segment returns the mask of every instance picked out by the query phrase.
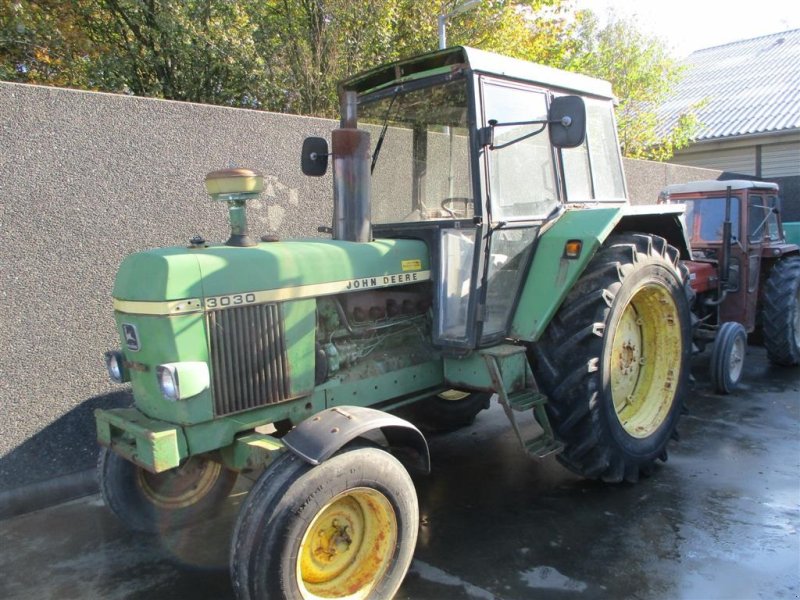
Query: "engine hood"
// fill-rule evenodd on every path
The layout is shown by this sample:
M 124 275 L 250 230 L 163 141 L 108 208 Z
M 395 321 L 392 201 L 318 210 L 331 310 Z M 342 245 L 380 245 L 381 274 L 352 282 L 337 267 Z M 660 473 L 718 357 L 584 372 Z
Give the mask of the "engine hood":
M 339 293 L 357 289 L 405 284 L 431 279 L 429 254 L 425 243 L 415 240 L 379 240 L 368 244 L 334 240 L 307 240 L 300 241 L 262 243 L 254 247 L 245 248 L 216 245 L 205 248 L 168 248 L 146 251 L 128 256 L 119 267 L 113 290 L 115 304 L 122 302 L 136 303 L 190 301 L 203 301 L 206 308 L 214 308 L 214 298 L 224 297 L 238 305 L 243 299 L 230 299 L 232 295 L 247 294 L 247 302 L 278 301 Z M 196 304 L 189 304 L 196 309 L 201 307 Z
M 689 272 L 690 287 L 697 293 L 703 293 L 708 291 L 717 289 L 719 277 L 716 263 L 691 261 L 684 261 L 683 263 L 687 268 Z

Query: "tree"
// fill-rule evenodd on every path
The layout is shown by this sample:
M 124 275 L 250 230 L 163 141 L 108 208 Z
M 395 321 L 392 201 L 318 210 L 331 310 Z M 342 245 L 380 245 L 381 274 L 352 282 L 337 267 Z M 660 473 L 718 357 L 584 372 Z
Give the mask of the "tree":
M 616 111 L 621 150 L 626 157 L 659 160 L 667 160 L 677 150 L 688 145 L 698 124 L 695 112 L 701 105 L 692 106 L 673 123 L 665 123 L 659 120 L 658 109 L 681 76 L 682 69 L 669 54 L 661 40 L 646 35 L 637 28 L 634 22 L 621 19 L 612 14 L 607 25 L 601 28 L 597 16 L 590 11 L 580 11 L 577 15 L 576 46 L 561 66 L 566 69 L 609 80 L 619 101 Z
M 88 75 L 85 58 L 91 55 L 91 50 L 82 34 L 81 24 L 69 3 L 65 6 L 57 0 L 22 1 L 18 0 L 0 0 L 0 79 L 4 80 L 83 88 L 88 87 Z
M 437 16 L 452 12 L 460 0 L 0 0 L 0 79 L 62 86 L 330 117 L 338 114 L 337 81 L 370 67 L 437 48 Z M 612 17 L 604 28 L 591 11 L 574 11 L 573 0 L 484 0 L 473 9 L 454 16 L 448 21 L 448 40 L 451 45 L 469 45 L 610 80 L 620 101 L 617 113 L 622 152 L 629 157 L 664 159 L 689 142 L 697 121 L 691 109 L 668 128 L 657 119 L 656 109 L 681 72 L 660 41 L 642 34 L 634 23 Z
M 453 11 L 459 0 L 210 0 L 0 0 L 3 11 L 0 21 L 0 77 L 7 80 L 69 86 L 106 91 L 332 117 L 338 109 L 336 83 L 343 78 L 375 65 L 437 48 L 437 15 Z M 449 40 L 454 45 L 463 43 L 528 59 L 543 60 L 559 56 L 559 41 L 569 21 L 541 15 L 545 12 L 565 14 L 569 0 L 485 0 L 478 8 L 452 18 L 448 25 Z
M 258 26 L 254 38 L 260 55 L 273 57 L 268 67 L 270 79 L 283 89 L 284 104 L 280 110 L 333 117 L 337 112 L 336 82 L 348 76 L 382 63 L 433 50 L 438 47 L 437 16 L 452 11 L 460 2 L 453 0 L 271 0 L 251 16 Z M 567 27 L 568 20 L 553 20 L 549 28 L 533 29 L 539 11 L 553 7 L 560 10 L 568 0 L 528 0 L 522 3 L 503 0 L 485 0 L 477 8 L 454 17 L 448 24 L 448 40 L 451 45 L 466 44 L 525 58 L 535 54 L 534 49 L 557 48 L 558 24 Z

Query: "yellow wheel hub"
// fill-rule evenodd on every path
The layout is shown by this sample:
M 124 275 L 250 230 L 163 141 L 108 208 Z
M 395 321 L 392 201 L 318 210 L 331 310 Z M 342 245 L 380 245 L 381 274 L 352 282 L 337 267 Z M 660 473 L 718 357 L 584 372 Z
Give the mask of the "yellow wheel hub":
M 367 488 L 354 488 L 336 496 L 319 512 L 307 529 L 302 539 L 297 568 L 298 583 L 303 600 L 312 600 L 320 598 L 346 598 L 350 600 L 366 599 L 382 578 L 391 562 L 397 540 L 398 531 L 395 513 L 390 502 L 381 492 Z
M 450 389 L 442 392 L 438 394 L 438 397 L 444 400 L 449 401 L 458 401 L 467 398 L 471 393 L 454 389 Z
M 682 334 L 677 306 L 668 289 L 662 285 L 651 283 L 638 290 L 624 309 L 613 336 L 611 352 L 610 373 L 611 392 L 616 415 L 626 432 L 635 438 L 645 438 L 653 434 L 665 420 L 672 406 L 681 366 L 682 354 Z
M 142 469 L 138 469 L 138 480 L 141 490 L 151 503 L 162 508 L 175 509 L 191 506 L 204 497 L 211 490 L 221 474 L 222 465 L 218 463 L 196 455 L 179 467 L 162 473 L 153 474 Z

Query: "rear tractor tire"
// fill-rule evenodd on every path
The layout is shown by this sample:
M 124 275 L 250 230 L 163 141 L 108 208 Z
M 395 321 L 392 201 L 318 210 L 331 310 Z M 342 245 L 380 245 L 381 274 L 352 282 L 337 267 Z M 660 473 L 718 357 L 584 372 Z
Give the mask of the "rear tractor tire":
M 612 236 L 592 260 L 565 300 L 541 339 L 533 348 L 533 368 L 541 388 L 549 397 L 547 410 L 557 438 L 564 443 L 564 450 L 557 458 L 569 469 L 585 477 L 612 482 L 637 481 L 640 475 L 650 473 L 656 460 L 667 460 L 667 443 L 675 433 L 688 380 L 691 342 L 689 307 L 678 265 L 678 252 L 661 237 L 639 234 Z
M 737 388 L 742 375 L 747 346 L 747 334 L 745 329 L 739 322 L 725 322 L 720 326 L 714 341 L 711 358 L 710 369 L 710 378 L 715 391 L 720 394 L 729 394 Z
M 792 256 L 778 261 L 772 269 L 764 289 L 762 319 L 763 343 L 766 349 L 768 358 L 773 364 L 784 366 L 794 366 L 800 364 L 800 257 Z
M 240 511 L 232 541 L 230 571 L 236 597 L 240 600 L 304 600 L 341 599 L 354 600 L 389 599 L 396 593 L 411 563 L 418 533 L 419 513 L 415 488 L 405 468 L 389 453 L 377 448 L 350 446 L 315 468 L 289 451 L 278 458 L 262 475 L 252 489 Z
M 154 474 L 130 462 L 104 446 L 100 451 L 97 468 L 98 482 L 106 506 L 131 530 L 151 533 L 183 527 L 211 517 L 217 513 L 235 485 L 237 473 L 204 456 L 191 457 L 179 467 L 165 472 Z

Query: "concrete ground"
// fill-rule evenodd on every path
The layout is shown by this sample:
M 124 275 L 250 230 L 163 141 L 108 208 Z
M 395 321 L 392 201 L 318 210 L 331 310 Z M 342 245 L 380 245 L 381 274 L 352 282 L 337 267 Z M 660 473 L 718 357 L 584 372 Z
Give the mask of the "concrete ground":
M 800 370 L 770 368 L 761 349 L 752 347 L 741 391 L 727 398 L 711 394 L 703 375 L 703 360 L 695 364 L 698 381 L 688 401 L 689 414 L 680 422 L 681 443 L 671 446 L 670 461 L 637 485 L 603 485 L 582 480 L 563 470 L 553 458 L 539 461 L 527 458 L 518 447 L 498 406 L 480 415 L 474 426 L 458 433 L 430 438 L 434 470 L 430 477 L 416 479 L 422 514 L 420 538 L 412 568 L 396 598 L 400 600 L 495 600 L 605 598 L 800 599 Z M 0 522 L 0 598 L 232 599 L 226 565 L 231 525 L 244 493 L 231 497 L 221 519 L 155 539 L 124 530 L 96 495 Z

